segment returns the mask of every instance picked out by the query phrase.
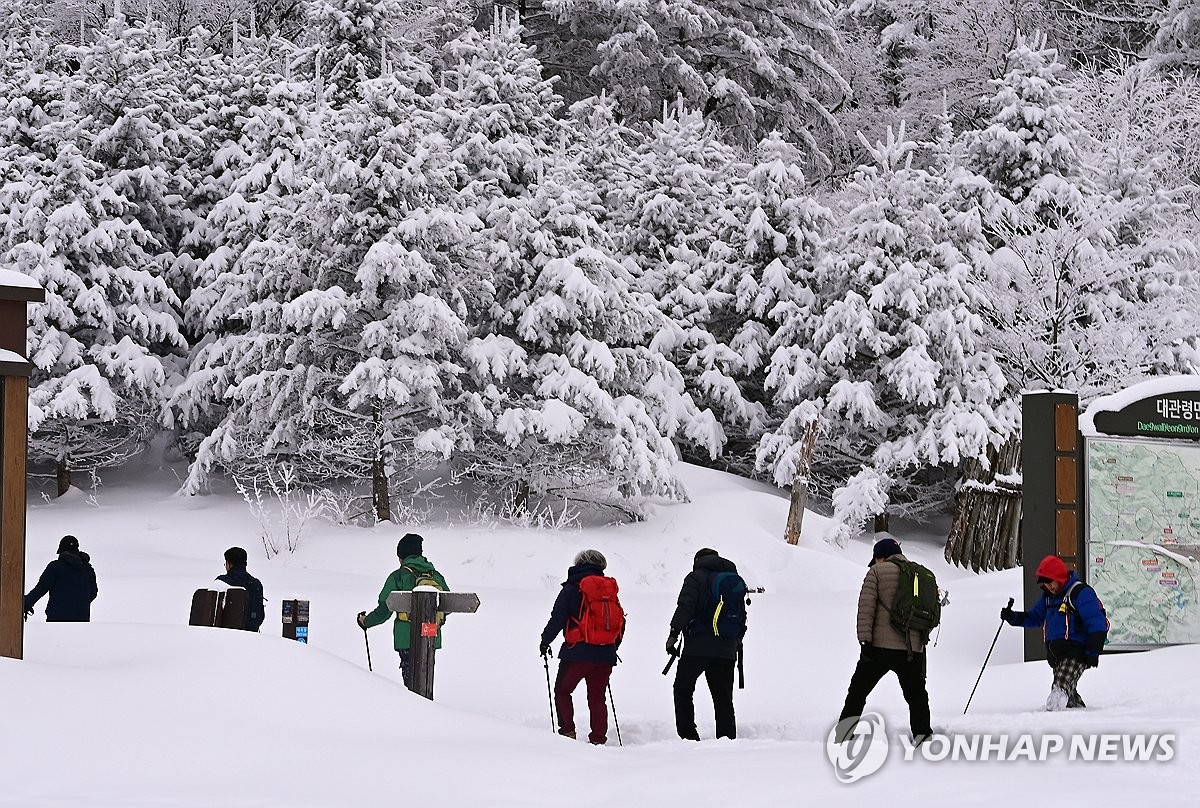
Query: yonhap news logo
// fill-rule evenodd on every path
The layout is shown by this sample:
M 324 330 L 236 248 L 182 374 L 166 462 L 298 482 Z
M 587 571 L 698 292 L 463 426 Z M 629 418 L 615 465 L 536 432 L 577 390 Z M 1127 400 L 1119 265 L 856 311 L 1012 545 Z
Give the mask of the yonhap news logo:
M 919 759 L 929 762 L 985 762 L 1006 763 L 1018 761 L 1042 762 L 1053 759 L 1092 762 L 1163 763 L 1174 760 L 1177 740 L 1175 733 L 1015 734 L 970 733 L 954 734 L 935 733 L 923 744 L 915 744 L 906 733 L 895 733 L 890 743 L 883 717 L 877 713 L 866 713 L 861 717 L 842 720 L 831 729 L 826 741 L 826 752 L 839 782 L 851 784 L 881 770 L 893 745 L 902 751 L 898 758 L 908 763 Z

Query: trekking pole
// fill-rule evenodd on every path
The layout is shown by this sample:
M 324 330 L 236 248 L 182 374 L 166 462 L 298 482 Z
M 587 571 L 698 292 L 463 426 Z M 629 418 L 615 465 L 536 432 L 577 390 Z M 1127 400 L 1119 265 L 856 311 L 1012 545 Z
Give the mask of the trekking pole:
M 743 663 L 743 646 L 741 642 L 739 642 L 737 653 L 737 666 L 739 681 L 739 689 L 744 689 L 745 685 Z
M 373 671 L 369 642 L 366 628 L 363 628 L 364 640 L 365 645 L 369 671 Z
M 608 689 L 609 699 L 613 715 L 613 720 L 617 735 L 619 744 L 619 746 L 623 746 L 617 713 L 615 709 L 615 703 L 612 692 L 611 683 L 610 681 L 608 684 Z
M 549 704 L 550 706 L 550 715 L 552 727 L 552 731 L 557 732 L 556 719 L 555 721 L 553 696 L 551 688 L 548 660 L 548 656 L 543 653 L 543 659 L 545 671 Z
M 964 710 L 964 715 L 966 714 L 974 694 L 977 688 L 995 645 L 1005 622 L 1002 618 L 996 633 L 978 678 L 972 690 L 969 698 Z M 1014 604 L 1014 599 L 1010 597 L 1008 601 L 1007 608 L 1011 609 Z
M 671 654 L 667 664 L 662 671 L 662 675 L 666 676 L 678 656 L 677 652 L 676 654 Z

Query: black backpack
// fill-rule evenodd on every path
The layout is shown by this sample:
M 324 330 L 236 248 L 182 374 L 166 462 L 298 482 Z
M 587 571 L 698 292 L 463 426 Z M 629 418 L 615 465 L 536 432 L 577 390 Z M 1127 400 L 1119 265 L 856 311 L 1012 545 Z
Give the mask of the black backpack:
M 926 643 L 931 633 L 940 623 L 941 601 L 935 575 L 927 568 L 910 560 L 892 557 L 887 560 L 899 567 L 899 581 L 894 601 L 888 610 L 891 625 L 903 634 L 907 640 L 909 631 L 917 631 Z

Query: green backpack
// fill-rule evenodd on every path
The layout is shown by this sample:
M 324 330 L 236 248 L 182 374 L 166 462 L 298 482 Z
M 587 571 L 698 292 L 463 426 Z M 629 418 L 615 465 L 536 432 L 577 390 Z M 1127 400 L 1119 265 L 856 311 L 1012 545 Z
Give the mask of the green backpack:
M 919 632 L 923 642 L 927 642 L 933 629 L 940 624 L 941 601 L 935 575 L 927 568 L 915 562 L 894 558 L 887 559 L 899 568 L 899 582 L 894 602 L 888 610 L 891 625 L 907 637 L 907 631 Z

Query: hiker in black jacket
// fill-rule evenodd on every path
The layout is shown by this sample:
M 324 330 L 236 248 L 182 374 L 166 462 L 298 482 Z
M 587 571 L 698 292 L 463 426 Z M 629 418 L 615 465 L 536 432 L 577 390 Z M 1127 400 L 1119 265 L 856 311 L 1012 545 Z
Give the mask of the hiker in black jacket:
M 24 598 L 24 610 L 26 619 L 31 615 L 38 600 L 48 593 L 49 598 L 46 610 L 47 622 L 90 622 L 90 604 L 98 595 L 96 574 L 90 563 L 90 555 L 79 550 L 79 543 L 76 537 L 68 535 L 61 539 L 58 548 L 58 558 L 47 565 L 37 584 Z
M 677 607 L 672 618 L 666 648 L 670 656 L 680 655 L 673 691 L 677 731 L 681 739 L 699 740 L 693 700 L 697 681 L 702 673 L 705 677 L 713 700 L 717 737 L 736 738 L 736 728 L 733 701 L 734 670 L 741 638 L 714 636 L 711 631 L 704 631 L 700 624 L 712 618 L 710 579 L 716 573 L 738 571 L 732 561 L 722 558 L 715 550 L 704 548 L 695 553 L 693 570 L 686 576 L 677 599 Z M 681 633 L 685 638 L 681 656 L 678 645 Z
M 246 603 L 244 621 L 240 629 L 257 632 L 265 619 L 265 610 L 262 582 L 247 572 L 248 557 L 247 551 L 240 547 L 231 547 L 224 552 L 226 573 L 217 577 L 217 579 L 231 586 L 241 587 L 246 590 Z

